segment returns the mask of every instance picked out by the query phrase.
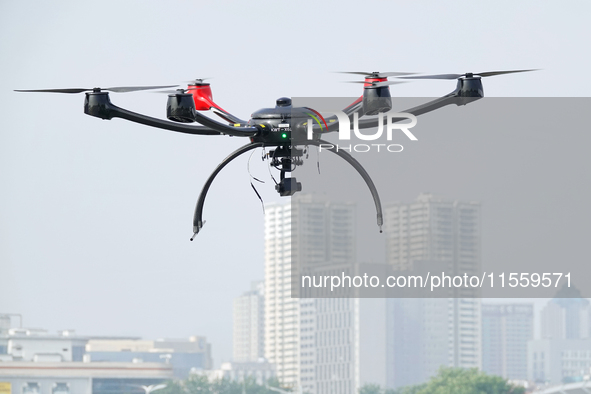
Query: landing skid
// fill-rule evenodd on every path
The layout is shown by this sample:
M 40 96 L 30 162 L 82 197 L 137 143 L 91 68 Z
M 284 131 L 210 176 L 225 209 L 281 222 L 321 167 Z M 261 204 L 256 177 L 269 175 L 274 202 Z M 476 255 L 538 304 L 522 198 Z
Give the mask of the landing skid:
M 193 221 L 193 236 L 189 239 L 192 241 L 199 232 L 205 223 L 202 218 L 203 208 L 206 196 L 209 189 L 215 178 L 222 169 L 230 162 L 244 153 L 257 148 L 267 146 L 262 142 L 253 142 L 239 148 L 233 152 L 220 163 L 209 177 L 203 187 L 196 204 Z M 373 198 L 377 214 L 377 224 L 381 233 L 382 232 L 383 218 L 381 203 L 378 192 L 372 180 L 366 170 L 362 167 L 360 163 L 348 153 L 342 150 L 338 150 L 331 144 L 322 140 L 314 141 L 306 141 L 305 145 L 311 145 L 318 146 L 323 145 L 323 149 L 327 149 L 343 159 L 353 166 L 355 170 L 359 173 L 369 188 Z M 326 146 L 333 146 L 332 148 L 326 148 Z M 282 170 L 282 175 L 285 173 Z

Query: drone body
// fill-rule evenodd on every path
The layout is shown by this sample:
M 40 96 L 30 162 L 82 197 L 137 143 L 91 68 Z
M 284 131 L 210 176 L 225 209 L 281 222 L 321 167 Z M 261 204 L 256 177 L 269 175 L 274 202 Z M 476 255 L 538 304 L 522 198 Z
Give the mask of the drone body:
M 85 93 L 84 113 L 103 119 L 122 118 L 133 122 L 177 132 L 200 135 L 226 135 L 249 138 L 250 142 L 235 151 L 219 164 L 206 182 L 198 199 L 193 220 L 193 239 L 203 226 L 202 212 L 206 194 L 215 177 L 230 161 L 244 153 L 259 147 L 272 147 L 266 158 L 280 173 L 280 182 L 276 182 L 276 190 L 282 196 L 290 196 L 302 189 L 301 183 L 286 175 L 303 163 L 304 146 L 327 144 L 321 138 L 324 133 L 339 132 L 339 120 L 338 116 L 326 117 L 313 109 L 305 107 L 293 107 L 290 98 L 284 97 L 277 99 L 275 108 L 264 108 L 253 112 L 248 121 L 239 118 L 226 111 L 214 102 L 210 84 L 198 79 L 191 82 L 186 89 L 179 89 L 168 95 L 167 108 L 167 121 L 126 110 L 111 103 L 108 91 L 119 92 L 166 88 L 174 86 L 121 87 L 103 89 L 97 88 L 89 89 L 81 88 L 65 89 L 19 90 L 28 92 Z M 516 70 L 478 73 L 427 75 L 417 75 L 396 72 L 386 73 L 375 72 L 371 73 L 353 72 L 348 74 L 365 74 L 365 81 L 354 81 L 364 84 L 363 95 L 341 111 L 350 119 L 360 119 L 356 125 L 360 128 L 372 128 L 378 126 L 381 117 L 367 118 L 367 116 L 378 115 L 390 111 L 392 107 L 389 85 L 402 82 L 387 80 L 393 76 L 402 79 L 457 79 L 456 89 L 447 95 L 402 112 L 417 116 L 448 105 L 465 105 L 484 96 L 481 77 L 534 70 Z M 363 178 L 371 192 L 376 208 L 377 223 L 381 231 L 382 221 L 382 208 L 378 193 L 368 173 L 351 155 L 341 150 L 327 148 L 353 166 Z M 210 110 L 228 123 L 219 122 L 200 113 Z

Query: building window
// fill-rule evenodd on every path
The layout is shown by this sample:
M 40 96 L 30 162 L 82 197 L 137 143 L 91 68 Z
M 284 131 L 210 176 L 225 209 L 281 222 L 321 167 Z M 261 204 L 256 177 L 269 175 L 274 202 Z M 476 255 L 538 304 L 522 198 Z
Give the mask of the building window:
M 70 393 L 68 384 L 66 383 L 55 383 L 53 388 L 52 390 L 52 394 L 68 394 Z
M 23 387 L 23 394 L 39 394 L 40 392 L 40 388 L 38 383 L 34 382 L 27 382 Z
M 72 349 L 72 361 L 79 362 L 83 361 L 83 357 L 85 353 L 85 347 L 83 346 L 73 346 Z

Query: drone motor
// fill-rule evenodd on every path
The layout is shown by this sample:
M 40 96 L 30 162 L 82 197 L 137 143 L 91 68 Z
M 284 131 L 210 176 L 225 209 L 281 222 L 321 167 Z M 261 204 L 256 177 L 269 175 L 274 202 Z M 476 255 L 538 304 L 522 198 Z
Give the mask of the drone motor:
M 475 77 L 471 74 L 467 74 L 465 78 L 459 78 L 457 82 L 456 97 L 460 97 L 459 104 L 464 105 L 476 99 L 484 97 L 483 85 L 480 77 Z
M 167 118 L 172 121 L 184 123 L 190 123 L 195 122 L 194 111 L 195 113 L 195 102 L 192 94 L 184 93 L 184 90 L 180 89 L 176 92 L 178 93 L 168 95 L 167 108 Z
M 91 92 L 87 92 L 86 95 L 84 105 L 84 112 L 89 115 L 101 118 L 102 119 L 111 119 L 112 117 L 110 111 L 111 104 L 108 92 L 101 91 L 101 89 L 95 89 Z
M 392 109 L 392 104 L 389 86 L 381 86 L 374 84 L 387 81 L 387 78 L 378 78 L 366 77 L 365 82 L 363 96 L 363 107 L 366 115 L 376 115 L 380 113 L 386 113 Z
M 218 107 L 214 104 L 211 87 L 209 83 L 204 83 L 202 79 L 198 79 L 193 82 L 189 84 L 187 91 L 189 93 L 192 95 L 195 103 L 195 109 L 199 111 L 207 111 L 214 107 Z

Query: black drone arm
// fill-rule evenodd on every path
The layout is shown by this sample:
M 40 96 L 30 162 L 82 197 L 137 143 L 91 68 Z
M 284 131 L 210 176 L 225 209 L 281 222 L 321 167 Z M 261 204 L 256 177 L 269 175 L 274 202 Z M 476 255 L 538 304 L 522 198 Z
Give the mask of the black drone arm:
M 203 126 L 191 126 L 187 124 L 171 122 L 132 112 L 119 107 L 113 106 L 111 117 L 116 117 L 142 124 L 154 127 L 182 133 L 201 135 L 221 135 L 220 132 L 211 128 Z
M 359 112 L 363 110 L 363 96 L 361 96 L 354 102 L 344 109 L 343 111 L 346 115 L 351 116 L 356 112 Z
M 226 134 L 236 136 L 255 136 L 259 130 L 255 127 L 234 127 L 216 122 L 194 110 L 193 113 L 195 120 L 204 126 L 195 126 L 182 123 L 171 122 L 130 111 L 112 104 L 109 98 L 108 92 L 92 92 L 86 94 L 84 109 L 86 114 L 104 119 L 120 118 L 145 125 L 182 133 L 202 135 L 217 135 Z
M 213 113 L 232 124 L 246 125 L 248 122 L 235 116 L 227 112 L 220 108 L 216 107 L 212 107 L 212 109 Z
M 464 105 L 472 101 L 479 99 L 481 97 L 459 97 L 457 90 L 444 96 L 401 112 L 408 113 L 417 116 L 433 111 L 445 106 L 453 104 L 460 105 Z M 354 115 L 357 111 L 359 119 L 358 124 L 359 129 L 377 127 L 380 119 L 378 117 L 366 119 L 361 119 L 364 115 L 362 102 L 358 100 L 343 111 L 352 123 Z M 331 116 L 326 118 L 328 129 L 324 127 L 321 128 L 318 124 L 314 124 L 313 131 L 321 134 L 329 132 L 338 132 L 339 128 L 337 116 Z M 408 118 L 395 118 L 393 122 L 405 120 Z
M 259 128 L 252 126 L 232 126 L 221 123 L 214 120 L 202 114 L 198 111 L 194 111 L 194 115 L 195 121 L 201 124 L 210 128 L 218 131 L 222 134 L 225 134 L 233 136 L 248 137 L 253 137 L 259 134 Z M 240 124 L 245 121 L 240 121 L 235 124 Z M 231 115 L 229 114 L 224 112 L 224 115 Z M 241 119 L 236 118 L 237 121 Z
M 400 112 L 410 114 L 417 116 L 436 110 L 445 106 L 453 104 L 460 105 L 465 98 L 456 97 L 454 92 L 447 95 L 409 109 Z M 360 129 L 367 128 L 378 127 L 378 121 L 382 120 L 379 117 L 359 120 L 358 125 Z M 407 118 L 393 118 L 392 121 L 397 122 L 409 119 Z
M 401 112 L 409 113 L 418 116 L 438 109 L 445 106 L 453 104 L 460 105 L 466 98 L 457 97 L 456 92 L 453 92 L 447 95 L 418 106 L 408 109 Z

